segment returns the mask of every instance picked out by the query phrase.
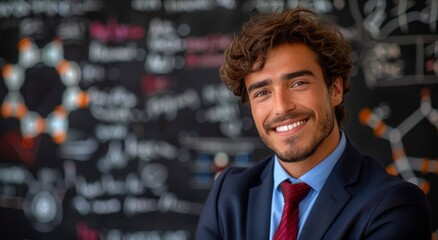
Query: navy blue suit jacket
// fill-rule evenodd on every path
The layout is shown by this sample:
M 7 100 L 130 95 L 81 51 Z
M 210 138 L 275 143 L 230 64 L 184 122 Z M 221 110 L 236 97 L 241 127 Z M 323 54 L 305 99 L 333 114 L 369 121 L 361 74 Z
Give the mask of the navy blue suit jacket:
M 300 233 L 300 239 L 307 239 L 311 240 L 322 239 L 332 240 L 337 239 L 374 239 L 378 240 L 401 239 L 410 239 L 414 240 L 431 239 L 431 214 L 427 200 L 423 192 L 416 186 L 397 177 L 387 174 L 377 160 L 361 154 L 348 139 L 346 149 L 326 181 Z M 217 179 L 209 195 L 198 223 L 196 234 L 196 240 L 208 240 L 221 239 L 238 240 L 242 239 L 255 240 L 269 240 L 270 217 L 273 183 L 273 157 L 269 157 L 250 168 L 228 168 Z

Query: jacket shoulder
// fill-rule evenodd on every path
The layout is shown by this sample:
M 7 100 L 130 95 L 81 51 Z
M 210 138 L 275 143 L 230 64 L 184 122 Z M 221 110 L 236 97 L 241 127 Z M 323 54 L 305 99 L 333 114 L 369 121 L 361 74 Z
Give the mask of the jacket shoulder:
M 273 156 L 269 156 L 253 165 L 247 167 L 237 166 L 231 166 L 224 170 L 219 176 L 217 181 L 222 181 L 222 184 L 229 184 L 236 187 L 239 186 L 252 185 L 257 182 L 263 180 L 265 177 L 272 176 L 273 160 Z

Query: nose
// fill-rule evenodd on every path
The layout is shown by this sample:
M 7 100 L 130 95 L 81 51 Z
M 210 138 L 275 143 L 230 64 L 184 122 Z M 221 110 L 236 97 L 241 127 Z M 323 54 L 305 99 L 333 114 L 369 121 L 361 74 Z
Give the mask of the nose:
M 282 115 L 295 109 L 297 107 L 296 106 L 294 102 L 293 97 L 290 92 L 286 89 L 281 89 L 283 90 L 277 91 L 274 95 L 274 100 L 273 105 L 274 103 L 274 111 L 276 115 Z

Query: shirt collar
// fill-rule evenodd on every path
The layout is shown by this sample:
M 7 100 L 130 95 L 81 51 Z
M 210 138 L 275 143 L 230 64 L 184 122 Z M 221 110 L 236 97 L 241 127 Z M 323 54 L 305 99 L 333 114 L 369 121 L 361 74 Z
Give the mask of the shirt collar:
M 335 165 L 345 149 L 346 143 L 346 138 L 341 130 L 341 134 L 340 140 L 337 146 L 333 152 L 326 158 L 298 179 L 293 178 L 286 172 L 280 164 L 277 156 L 275 154 L 274 165 L 274 186 L 276 190 L 279 187 L 280 183 L 287 179 L 293 183 L 300 182 L 304 182 L 310 186 L 313 189 L 318 192 L 321 190 L 325 182 L 332 170 Z

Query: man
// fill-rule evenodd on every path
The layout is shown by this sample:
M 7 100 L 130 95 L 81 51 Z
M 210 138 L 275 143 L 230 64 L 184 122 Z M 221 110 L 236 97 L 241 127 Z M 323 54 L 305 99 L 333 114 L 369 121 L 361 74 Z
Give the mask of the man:
M 340 128 L 345 112 L 344 102 L 346 93 L 350 90 L 351 48 L 334 25 L 318 17 L 308 9 L 296 8 L 280 14 L 266 14 L 253 17 L 244 26 L 241 34 L 234 39 L 225 52 L 225 61 L 220 70 L 221 78 L 230 90 L 249 103 L 255 124 L 262 140 L 276 154 L 247 169 L 232 167 L 225 170 L 217 179 L 207 200 L 197 228 L 196 239 L 201 240 L 224 239 L 277 239 L 284 206 L 282 182 L 303 183 L 308 186 L 298 206 L 298 239 L 375 239 L 379 240 L 396 239 L 431 239 L 430 210 L 424 193 L 416 186 L 386 173 L 376 160 L 359 152 Z M 286 224 L 285 231 L 293 227 Z

